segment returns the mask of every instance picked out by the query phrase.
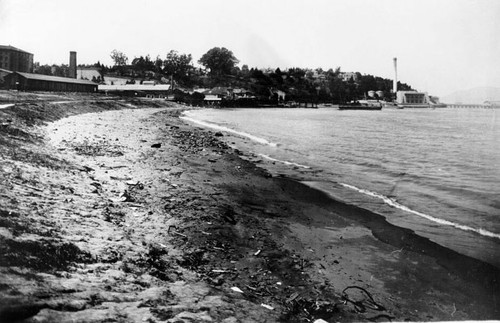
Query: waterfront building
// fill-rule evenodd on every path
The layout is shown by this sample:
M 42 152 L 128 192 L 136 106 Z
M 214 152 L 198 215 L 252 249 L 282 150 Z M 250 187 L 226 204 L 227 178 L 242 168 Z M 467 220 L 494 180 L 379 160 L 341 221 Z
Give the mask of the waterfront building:
M 287 94 L 283 91 L 276 89 L 270 89 L 270 99 L 276 98 L 279 101 L 285 101 L 286 95 Z
M 242 88 L 234 88 L 232 92 L 233 92 L 233 98 L 236 99 L 255 99 L 255 98 L 254 94 L 250 91 Z
M 485 106 L 493 108 L 500 108 L 500 101 L 485 101 L 484 104 Z
M 396 102 L 397 106 L 401 108 L 425 108 L 430 106 L 429 96 L 426 92 L 406 91 L 397 91 Z
M 3 69 L 11 71 L 25 72 L 29 73 L 33 71 L 33 54 L 9 45 L 10 46 L 0 45 L 0 69 Z

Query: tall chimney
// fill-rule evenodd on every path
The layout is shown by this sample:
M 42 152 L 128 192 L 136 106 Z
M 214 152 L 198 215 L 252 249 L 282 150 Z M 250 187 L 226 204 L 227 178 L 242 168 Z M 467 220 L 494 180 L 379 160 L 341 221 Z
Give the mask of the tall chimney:
M 395 72 L 393 83 L 393 91 L 396 95 L 397 91 L 397 81 L 398 83 L 397 76 L 397 57 L 393 58 L 394 66 L 394 74 Z
M 77 53 L 74 51 L 70 51 L 70 55 L 69 70 L 69 77 L 72 78 L 77 78 Z

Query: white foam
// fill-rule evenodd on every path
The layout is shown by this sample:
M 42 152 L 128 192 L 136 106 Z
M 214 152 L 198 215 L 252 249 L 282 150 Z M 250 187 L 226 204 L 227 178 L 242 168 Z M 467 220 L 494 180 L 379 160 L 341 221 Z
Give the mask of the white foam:
M 180 118 L 187 121 L 198 124 L 202 126 L 210 128 L 221 131 L 232 133 L 240 136 L 245 137 L 253 141 L 263 145 L 267 145 L 273 147 L 277 147 L 277 144 L 269 141 L 263 138 L 258 137 L 247 133 L 234 130 L 230 128 L 203 121 L 199 120 L 197 120 L 188 116 L 188 113 L 184 113 Z
M 480 228 L 473 228 L 471 227 L 435 217 L 424 213 L 413 210 L 408 207 L 403 205 L 388 197 L 375 192 L 359 188 L 355 186 L 343 183 L 339 184 L 343 186 L 361 193 L 367 195 L 383 200 L 387 204 L 391 206 L 416 215 L 442 225 L 451 226 L 461 230 L 468 231 L 472 231 L 484 236 L 500 239 L 500 234 L 494 233 L 484 229 Z
M 62 104 L 71 103 L 75 103 L 84 102 L 80 100 L 81 101 L 68 100 L 66 101 L 54 101 L 49 103 L 52 104 Z
M 279 160 L 271 157 L 267 155 L 263 154 L 257 154 L 260 156 L 271 161 L 282 163 L 286 165 L 294 166 L 307 169 L 310 169 L 311 167 L 292 162 Z
M 0 104 L 0 109 L 8 108 L 8 107 L 16 105 L 14 104 Z

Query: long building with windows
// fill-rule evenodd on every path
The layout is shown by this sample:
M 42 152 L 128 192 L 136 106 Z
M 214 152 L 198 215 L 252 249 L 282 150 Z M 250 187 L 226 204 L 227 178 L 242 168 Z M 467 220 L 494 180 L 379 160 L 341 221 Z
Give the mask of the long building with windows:
M 22 91 L 46 91 L 69 92 L 97 92 L 98 84 L 87 80 L 82 80 L 71 78 L 44 75 L 38 74 L 14 72 L 4 77 L 7 88 Z
M 0 45 L 0 69 L 5 69 L 5 70 L 21 72 L 30 73 L 33 71 L 33 54 L 9 45 L 8 46 Z

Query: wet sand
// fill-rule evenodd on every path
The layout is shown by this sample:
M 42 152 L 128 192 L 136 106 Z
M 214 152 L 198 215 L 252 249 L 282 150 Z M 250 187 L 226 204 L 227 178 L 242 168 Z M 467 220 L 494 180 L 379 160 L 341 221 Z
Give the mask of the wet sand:
M 156 322 L 206 321 L 221 322 L 306 322 L 321 318 L 327 321 L 419 321 L 500 319 L 499 293 L 500 269 L 459 254 L 393 225 L 377 214 L 333 200 L 321 192 L 290 179 L 272 176 L 255 164 L 240 158 L 240 153 L 220 141 L 224 134 L 211 132 L 185 123 L 177 116 L 186 107 L 162 103 L 151 109 L 150 101 L 132 101 L 112 104 L 108 101 L 90 108 L 83 102 L 74 103 L 70 111 L 86 106 L 81 112 L 102 111 L 63 118 L 42 127 L 23 124 L 26 116 L 7 108 L 2 110 L 3 136 L 0 238 L 2 242 L 0 263 L 1 287 L 0 316 L 3 320 L 100 322 L 105 320 L 131 322 L 147 321 Z M 36 138 L 22 136 L 27 131 L 37 134 Z M 22 145 L 23 150 L 14 149 L 14 144 Z M 61 112 L 54 120 L 67 115 Z

